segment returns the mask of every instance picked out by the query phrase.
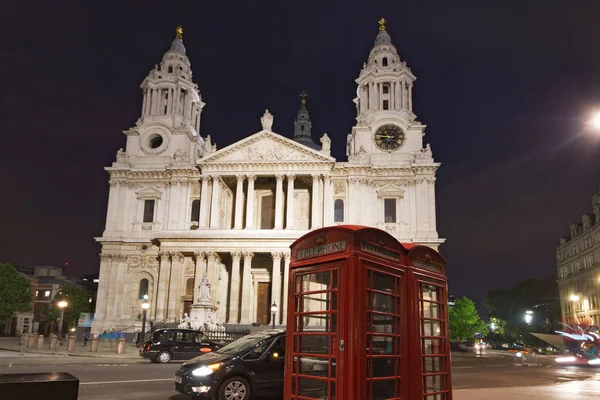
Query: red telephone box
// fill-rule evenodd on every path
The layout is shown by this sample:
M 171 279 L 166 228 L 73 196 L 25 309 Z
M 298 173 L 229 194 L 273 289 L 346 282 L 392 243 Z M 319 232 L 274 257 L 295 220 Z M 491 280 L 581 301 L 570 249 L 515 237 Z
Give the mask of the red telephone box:
M 401 243 L 384 231 L 362 226 L 343 225 L 316 230 L 305 235 L 291 245 L 286 346 L 285 399 L 372 400 L 397 399 L 452 400 L 447 319 L 447 283 L 443 258 L 434 250 L 425 246 Z

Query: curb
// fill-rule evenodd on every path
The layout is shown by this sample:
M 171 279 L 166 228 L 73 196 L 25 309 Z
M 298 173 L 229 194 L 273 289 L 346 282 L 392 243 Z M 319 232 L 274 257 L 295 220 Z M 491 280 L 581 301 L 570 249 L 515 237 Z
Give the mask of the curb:
M 71 353 L 60 352 L 56 352 L 53 354 L 49 352 L 42 352 L 36 351 L 24 350 L 23 353 L 31 354 L 46 355 L 62 356 L 73 357 L 98 358 L 118 359 L 135 360 L 145 360 L 141 357 L 130 356 L 104 355 L 90 355 Z M 0 348 L 1 351 L 8 351 L 18 353 L 22 352 L 20 350 L 4 348 Z

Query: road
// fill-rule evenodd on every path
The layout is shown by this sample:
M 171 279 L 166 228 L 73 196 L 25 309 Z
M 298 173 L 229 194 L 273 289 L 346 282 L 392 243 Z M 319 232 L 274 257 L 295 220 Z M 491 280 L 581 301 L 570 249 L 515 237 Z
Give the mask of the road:
M 177 394 L 173 389 L 172 376 L 180 364 L 157 365 L 135 358 L 128 360 L 96 359 L 84 357 L 73 357 L 26 354 L 21 356 L 17 353 L 0 351 L 0 374 L 13 373 L 54 372 L 68 372 L 80 379 L 80 392 L 79 399 L 84 400 L 142 399 L 147 400 L 190 400 L 185 396 Z M 516 366 L 513 357 L 491 352 L 484 357 L 478 358 L 470 354 L 453 354 L 452 380 L 454 389 L 485 388 L 543 385 L 591 378 L 600 372 L 600 368 L 557 367 L 551 358 L 541 357 L 536 361 L 543 366 Z

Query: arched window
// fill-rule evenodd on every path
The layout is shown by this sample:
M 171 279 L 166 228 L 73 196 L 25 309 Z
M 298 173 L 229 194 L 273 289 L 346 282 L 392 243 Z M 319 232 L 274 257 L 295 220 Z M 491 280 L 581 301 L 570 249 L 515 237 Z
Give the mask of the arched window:
M 140 281 L 139 288 L 139 299 L 144 299 L 144 295 L 148 295 L 148 291 L 149 283 L 148 279 L 143 279 Z
M 193 200 L 192 204 L 191 215 L 191 222 L 198 222 L 199 220 L 200 204 L 200 200 Z
M 168 72 L 171 73 L 173 72 L 173 67 L 171 66 L 168 67 Z
M 194 278 L 188 278 L 186 282 L 186 288 L 185 293 L 190 296 L 193 295 L 194 287 Z
M 343 200 L 339 199 L 336 199 L 334 203 L 334 222 L 344 222 L 344 204 Z
M 382 60 L 382 66 L 388 66 L 388 61 L 387 57 L 384 57 Z

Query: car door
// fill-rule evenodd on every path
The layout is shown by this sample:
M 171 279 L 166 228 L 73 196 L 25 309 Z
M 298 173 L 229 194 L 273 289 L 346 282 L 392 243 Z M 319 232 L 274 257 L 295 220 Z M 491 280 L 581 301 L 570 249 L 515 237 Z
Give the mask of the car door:
M 263 342 L 256 346 L 242 358 L 243 369 L 248 375 L 251 378 L 252 382 L 253 391 L 257 392 L 261 392 L 265 389 L 264 385 L 268 382 L 268 377 L 266 377 L 264 373 L 265 369 L 269 367 L 265 355 L 273 342 L 274 342 L 274 338 Z
M 210 341 L 206 335 L 200 332 L 194 332 L 194 351 L 196 355 L 200 355 L 205 353 L 210 352 L 215 350 L 215 346 Z
M 174 338 L 173 355 L 173 359 L 186 360 L 190 359 L 200 354 L 196 350 L 197 346 L 194 341 L 194 331 L 177 331 Z
M 286 336 L 281 336 L 274 341 L 261 358 L 264 362 L 264 364 L 260 371 L 257 371 L 257 381 L 260 381 L 265 390 L 272 394 L 277 394 L 283 397 L 284 381 L 284 376 L 286 340 Z

